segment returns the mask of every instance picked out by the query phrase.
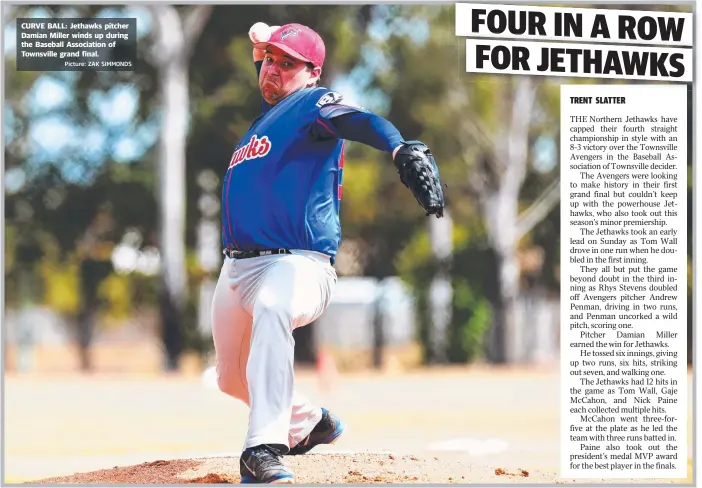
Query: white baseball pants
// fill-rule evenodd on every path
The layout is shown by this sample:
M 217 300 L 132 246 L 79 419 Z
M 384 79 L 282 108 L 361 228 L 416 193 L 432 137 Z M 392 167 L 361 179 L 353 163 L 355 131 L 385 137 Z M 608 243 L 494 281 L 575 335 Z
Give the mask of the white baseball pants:
M 212 330 L 215 350 L 218 385 L 221 391 L 244 402 L 250 407 L 249 426 L 244 449 L 262 444 L 274 445 L 286 451 L 304 439 L 321 419 L 321 408 L 311 404 L 294 391 L 294 341 L 292 333 L 295 328 L 305 326 L 319 317 L 328 306 L 338 277 L 327 255 L 309 251 L 293 251 L 291 255 L 281 254 L 242 259 L 225 258 L 213 298 L 212 317 Z

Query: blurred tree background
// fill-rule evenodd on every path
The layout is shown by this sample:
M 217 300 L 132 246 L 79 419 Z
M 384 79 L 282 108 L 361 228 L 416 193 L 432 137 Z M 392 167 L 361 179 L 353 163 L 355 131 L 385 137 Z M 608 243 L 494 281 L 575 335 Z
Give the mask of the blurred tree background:
M 157 310 L 167 369 L 177 369 L 179 357 L 186 349 L 206 353 L 212 345 L 201 334 L 200 289 L 218 276 L 210 255 L 219 253 L 217 200 L 223 175 L 233 149 L 261 108 L 247 31 L 254 22 L 303 23 L 317 29 L 327 44 L 327 60 L 321 83 L 343 92 L 394 123 L 406 139 L 419 139 L 431 146 L 448 187 L 450 256 L 438 254 L 426 218 L 399 179 L 388 155 L 358 144 L 348 144 L 342 207 L 343 240 L 337 267 L 339 275 L 400 276 L 414 291 L 425 362 L 518 362 L 524 359 L 518 343 L 531 320 L 520 301 L 526 296 L 558 300 L 560 286 L 559 127 L 559 87 L 561 83 L 604 83 L 608 80 L 466 75 L 464 71 L 465 44 L 456 36 L 452 5 L 378 5 L 247 5 L 127 7 L 109 6 L 5 6 L 6 39 L 13 37 L 17 17 L 137 17 L 139 62 L 135 72 L 17 72 L 12 46 L 5 50 L 5 242 L 6 308 L 29 303 L 49 305 L 74 326 L 83 369 L 90 370 L 90 344 L 96 327 L 107 327 L 132 314 Z M 452 284 L 442 358 L 433 350 L 432 284 L 439 272 Z M 691 276 L 692 183 L 690 151 L 688 187 L 689 271 Z M 692 310 L 687 314 L 691 341 Z M 688 304 L 691 300 L 691 277 L 688 282 Z

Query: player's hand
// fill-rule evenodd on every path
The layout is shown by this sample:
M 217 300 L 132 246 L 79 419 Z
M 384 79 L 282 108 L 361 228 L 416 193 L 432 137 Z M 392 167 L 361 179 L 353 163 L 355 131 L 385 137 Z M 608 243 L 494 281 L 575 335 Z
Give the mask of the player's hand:
M 257 22 L 250 27 L 248 34 L 252 43 L 265 42 L 269 40 L 273 32 L 280 28 L 280 26 L 269 26 L 268 24 L 261 22 Z M 253 56 L 254 62 L 260 61 L 265 58 L 265 51 L 262 49 L 253 48 Z
M 280 28 L 280 26 L 269 26 L 268 24 L 261 22 L 257 22 L 251 26 L 249 32 L 249 36 L 252 43 L 264 42 L 269 40 L 273 32 Z

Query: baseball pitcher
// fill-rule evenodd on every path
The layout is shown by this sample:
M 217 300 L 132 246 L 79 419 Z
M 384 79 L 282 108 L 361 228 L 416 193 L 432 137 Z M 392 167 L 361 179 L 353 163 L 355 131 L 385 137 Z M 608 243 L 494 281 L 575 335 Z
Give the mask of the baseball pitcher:
M 390 154 L 403 184 L 409 188 L 427 215 L 443 216 L 444 199 L 437 166 L 429 149 L 419 141 L 406 141 L 389 121 L 364 109 L 345 102 L 341 94 L 318 85 L 325 59 L 325 43 L 315 31 L 297 23 L 272 28 L 257 22 L 249 31 L 262 99 L 262 111 L 235 148 L 222 183 L 222 236 L 225 258 L 214 295 L 212 317 L 218 386 L 223 392 L 246 403 L 250 407 L 249 426 L 240 461 L 242 483 L 294 483 L 294 475 L 281 461 L 283 455 L 303 454 L 320 444 L 331 444 L 344 432 L 344 422 L 327 410 L 309 403 L 294 390 L 294 349 L 293 330 L 317 319 L 328 306 L 337 280 L 334 264 L 341 237 L 339 214 L 344 163 L 344 140 L 357 141 Z

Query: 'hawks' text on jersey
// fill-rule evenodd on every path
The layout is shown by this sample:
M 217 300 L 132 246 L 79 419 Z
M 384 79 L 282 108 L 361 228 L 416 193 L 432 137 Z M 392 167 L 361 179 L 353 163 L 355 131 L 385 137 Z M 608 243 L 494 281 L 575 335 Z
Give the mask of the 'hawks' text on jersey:
M 264 113 L 255 121 L 236 147 L 223 182 L 222 240 L 225 247 L 243 250 L 278 248 L 313 250 L 335 258 L 341 238 L 339 215 L 344 153 L 344 141 L 332 135 L 332 129 L 326 137 L 323 129 L 332 125 L 328 117 L 334 112 L 323 112 L 324 107 L 337 104 L 342 97 L 326 88 L 316 87 L 298 91 L 274 106 L 263 103 Z M 347 109 L 365 111 L 362 108 Z

